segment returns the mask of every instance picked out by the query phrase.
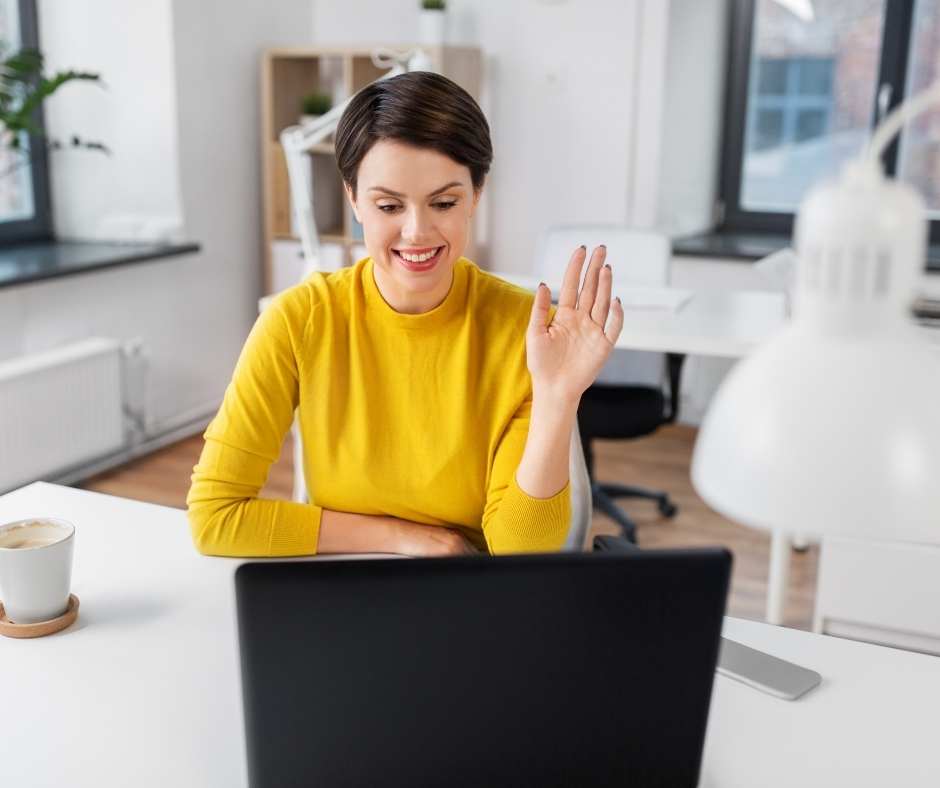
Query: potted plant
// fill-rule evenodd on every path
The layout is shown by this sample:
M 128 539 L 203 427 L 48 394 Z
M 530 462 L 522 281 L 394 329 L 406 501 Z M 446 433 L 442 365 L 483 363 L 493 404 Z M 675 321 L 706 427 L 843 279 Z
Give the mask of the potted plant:
M 314 92 L 304 96 L 301 100 L 301 110 L 300 125 L 307 123 L 327 113 L 333 106 L 331 95 L 321 92 Z
M 445 35 L 446 9 L 446 0 L 421 0 L 421 8 L 419 20 L 420 43 L 429 46 L 439 46 L 443 44 Z
M 43 54 L 37 50 L 25 49 L 5 57 L 1 54 L 8 48 L 5 42 L 0 41 L 0 99 L 0 147 L 5 153 L 4 162 L 0 167 L 0 178 L 26 166 L 30 166 L 38 151 L 31 150 L 30 137 L 40 140 L 49 150 L 58 150 L 66 146 L 61 141 L 46 137 L 36 123 L 36 113 L 42 102 L 62 85 L 73 80 L 91 81 L 101 84 L 99 74 L 73 71 L 58 72 L 50 77 L 43 75 Z M 84 140 L 76 135 L 71 135 L 68 142 L 69 147 L 95 150 L 106 153 L 110 152 L 103 143 Z

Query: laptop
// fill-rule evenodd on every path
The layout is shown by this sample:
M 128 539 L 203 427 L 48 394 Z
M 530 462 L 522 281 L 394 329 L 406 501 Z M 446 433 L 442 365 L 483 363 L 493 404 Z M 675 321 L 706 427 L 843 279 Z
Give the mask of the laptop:
M 249 779 L 251 788 L 395 786 L 579 786 L 693 786 L 697 785 L 732 558 L 724 549 L 684 550 L 387 560 L 257 562 L 240 565 L 235 580 Z

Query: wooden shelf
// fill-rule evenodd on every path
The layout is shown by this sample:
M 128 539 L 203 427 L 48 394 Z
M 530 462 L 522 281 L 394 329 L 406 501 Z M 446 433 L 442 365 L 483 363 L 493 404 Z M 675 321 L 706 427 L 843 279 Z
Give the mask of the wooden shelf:
M 345 47 L 273 48 L 263 53 L 261 65 L 261 119 L 262 125 L 264 280 L 265 293 L 271 293 L 272 273 L 272 242 L 289 240 L 299 241 L 292 228 L 290 191 L 286 163 L 278 137 L 285 127 L 299 124 L 303 97 L 315 91 L 331 95 L 335 106 L 386 73 L 372 63 L 371 52 L 377 46 L 405 51 L 418 45 L 379 45 L 372 46 Z M 350 247 L 363 242 L 354 236 L 355 224 L 335 161 L 335 149 L 332 141 L 325 141 L 312 148 L 311 164 L 313 168 L 315 217 L 321 241 L 345 246 L 345 264 L 350 264 Z M 482 62 L 481 53 L 476 47 L 423 47 L 431 59 L 433 68 L 458 83 L 478 100 L 480 95 Z

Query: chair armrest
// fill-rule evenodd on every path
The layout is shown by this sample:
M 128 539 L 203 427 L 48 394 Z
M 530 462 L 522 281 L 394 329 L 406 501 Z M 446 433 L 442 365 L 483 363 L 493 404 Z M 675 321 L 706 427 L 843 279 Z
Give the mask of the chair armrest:
M 625 553 L 632 553 L 637 552 L 640 548 L 635 544 L 622 537 L 609 535 L 600 535 L 594 537 L 593 544 L 593 552 L 600 552 Z

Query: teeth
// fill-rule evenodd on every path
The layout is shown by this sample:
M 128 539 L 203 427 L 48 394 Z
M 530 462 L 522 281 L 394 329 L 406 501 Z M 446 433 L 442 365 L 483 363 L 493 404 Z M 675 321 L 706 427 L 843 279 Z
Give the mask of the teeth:
M 418 263 L 426 261 L 434 257 L 438 250 L 436 249 L 430 252 L 418 255 L 407 254 L 403 252 L 399 252 L 400 256 L 407 261 L 415 263 Z

